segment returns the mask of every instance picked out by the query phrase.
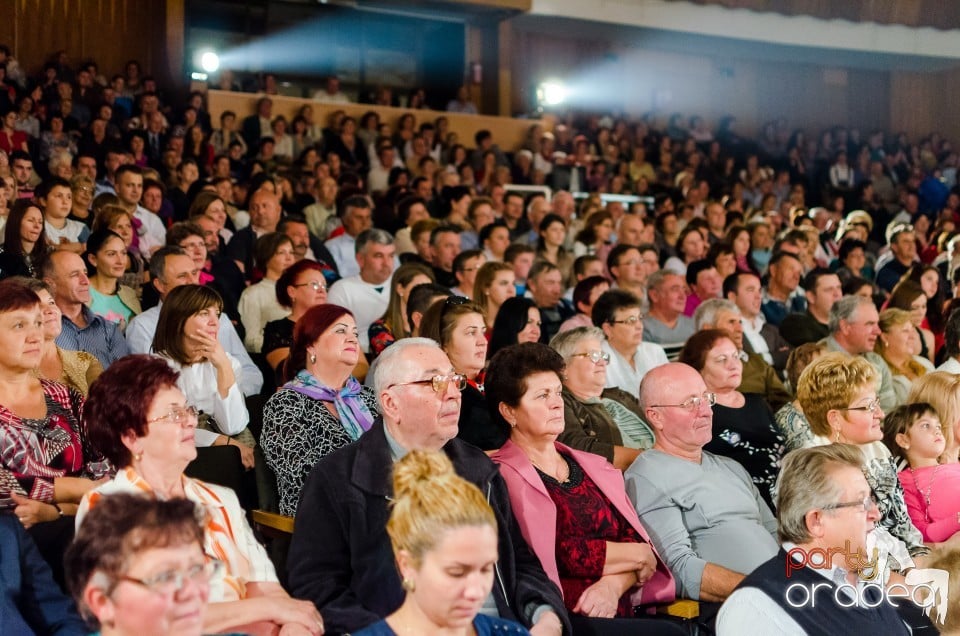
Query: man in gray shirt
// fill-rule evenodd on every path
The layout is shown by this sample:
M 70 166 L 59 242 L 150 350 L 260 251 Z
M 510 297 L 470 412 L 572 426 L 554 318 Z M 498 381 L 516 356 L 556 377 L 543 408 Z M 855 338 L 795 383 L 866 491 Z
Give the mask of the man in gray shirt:
M 650 308 L 644 320 L 643 341 L 665 345 L 678 345 L 684 343 L 695 331 L 693 320 L 683 314 L 686 301 L 686 284 L 684 278 L 671 270 L 661 270 L 649 275 L 647 282 L 649 304 Z
M 656 432 L 656 442 L 653 448 L 641 454 L 625 473 L 627 492 L 658 553 L 663 556 L 678 585 L 678 597 L 715 602 L 723 601 L 748 573 L 777 553 L 776 521 L 743 467 L 733 460 L 706 452 L 702 448 L 712 439 L 712 407 L 716 395 L 708 393 L 701 375 L 689 365 L 674 363 L 654 368 L 644 377 L 640 387 L 640 402 L 648 423 Z

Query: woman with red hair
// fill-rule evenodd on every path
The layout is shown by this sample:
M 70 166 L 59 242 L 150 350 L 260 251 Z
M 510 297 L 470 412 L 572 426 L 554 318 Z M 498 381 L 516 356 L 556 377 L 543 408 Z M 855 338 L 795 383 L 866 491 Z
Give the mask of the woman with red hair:
M 267 402 L 264 409 L 263 429 L 260 441 L 267 463 L 276 474 L 280 496 L 280 513 L 291 516 L 295 515 L 301 489 L 310 470 L 320 458 L 356 440 L 368 429 L 379 414 L 377 399 L 372 389 L 362 386 L 352 374 L 361 354 L 356 323 L 352 313 L 340 305 L 322 304 L 310 308 L 295 324 L 289 358 L 284 365 L 284 376 L 287 381 Z

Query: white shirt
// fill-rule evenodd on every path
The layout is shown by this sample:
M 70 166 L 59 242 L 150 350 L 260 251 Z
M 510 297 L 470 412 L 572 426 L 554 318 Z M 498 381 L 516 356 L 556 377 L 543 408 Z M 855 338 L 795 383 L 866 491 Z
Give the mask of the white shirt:
M 45 231 L 45 236 L 50 243 L 56 245 L 61 243 L 61 239 L 65 238 L 67 242 L 85 242 L 89 232 L 87 226 L 80 222 L 72 219 L 65 219 L 65 225 L 61 228 L 54 227 L 49 221 L 44 221 Z M 81 237 L 85 238 L 81 241 Z
M 634 355 L 634 362 L 635 368 L 605 341 L 601 344 L 604 351 L 610 355 L 610 361 L 607 368 L 606 381 L 606 388 L 617 387 L 638 398 L 640 383 L 645 374 L 651 369 L 668 363 L 668 359 L 662 346 L 654 343 L 641 342 Z
M 942 371 L 955 374 L 960 374 L 960 361 L 953 357 L 951 357 L 938 367 L 937 366 L 936 371 Z
M 242 393 L 237 382 L 231 386 L 225 398 L 221 397 L 217 389 L 217 380 L 216 371 L 212 363 L 205 362 L 184 366 L 171 359 L 163 357 L 169 366 L 180 373 L 177 385 L 186 398 L 188 404 L 212 416 L 222 434 L 230 436 L 238 434 L 246 428 L 249 422 L 249 416 Z M 195 432 L 195 442 L 198 447 L 212 446 L 219 433 L 198 428 Z M 236 379 L 241 376 L 242 370 L 238 361 L 227 353 Z
M 324 244 L 333 257 L 341 278 L 345 278 L 359 275 L 360 271 L 359 265 L 356 259 L 355 246 L 355 238 L 346 233 L 344 233 L 336 237 L 328 240 Z
M 242 292 L 238 304 L 238 310 L 245 329 L 245 336 L 244 343 L 247 350 L 253 353 L 260 353 L 263 345 L 264 329 L 267 323 L 288 316 L 290 311 L 281 306 L 276 298 L 276 282 L 265 278 L 259 282 L 247 288 Z
M 742 322 L 743 334 L 747 339 L 754 352 L 762 357 L 768 364 L 773 365 L 773 360 L 767 343 L 761 334 L 761 330 L 765 323 L 765 318 L 761 312 L 752 320 L 744 316 L 742 318 Z
M 380 285 L 375 285 L 365 282 L 357 275 L 337 281 L 330 289 L 327 302 L 349 308 L 353 314 L 358 328 L 360 345 L 365 353 L 369 351 L 369 338 L 368 331 L 371 324 L 382 316 L 386 310 L 390 294 L 392 277 Z
M 163 223 L 158 216 L 143 207 L 138 205 L 133 216 L 141 222 L 141 226 L 138 231 L 138 244 L 141 255 L 148 261 L 154 250 L 166 244 L 166 229 Z
M 263 384 L 263 374 L 250 357 L 229 318 L 226 314 L 221 314 L 219 324 L 218 339 L 226 352 L 241 364 L 241 373 L 236 377 L 243 393 L 248 396 L 259 394 Z M 152 353 L 152 344 L 159 318 L 162 301 L 157 305 L 132 318 L 124 333 L 131 353 L 140 354 Z

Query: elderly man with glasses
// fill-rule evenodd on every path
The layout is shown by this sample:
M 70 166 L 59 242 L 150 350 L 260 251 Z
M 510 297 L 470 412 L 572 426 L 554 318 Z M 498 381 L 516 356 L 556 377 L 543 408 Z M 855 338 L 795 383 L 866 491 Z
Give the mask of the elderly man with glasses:
M 845 444 L 832 445 L 798 450 L 785 457 L 780 479 L 778 525 L 778 536 L 782 544 L 776 555 L 755 569 L 726 601 L 718 614 L 716 633 L 720 636 L 748 633 L 785 635 L 871 633 L 897 635 L 911 633 L 891 602 L 886 602 L 881 582 L 873 580 L 877 563 L 868 548 L 867 537 L 881 517 L 869 485 L 861 472 L 862 455 L 856 446 Z M 898 599 L 898 604 L 909 605 L 908 599 Z
M 715 394 L 709 393 L 701 375 L 687 364 L 671 363 L 652 370 L 644 378 L 640 388 L 640 403 L 647 421 L 657 436 L 653 448 L 641 454 L 625 473 L 627 492 L 658 553 L 664 558 L 678 585 L 678 597 L 714 602 L 723 601 L 747 574 L 776 554 L 778 545 L 774 537 L 776 521 L 745 469 L 735 461 L 702 450 L 712 437 L 712 406 L 716 400 Z M 717 607 L 701 606 L 701 617 L 706 621 Z
M 524 623 L 534 636 L 570 634 L 570 626 L 559 590 L 549 579 L 526 543 L 512 513 L 506 486 L 495 465 L 481 450 L 456 438 L 465 377 L 456 373 L 448 357 L 433 340 L 412 337 L 395 342 L 381 354 L 374 384 L 382 415 L 359 440 L 321 459 L 313 468 L 303 488 L 288 559 L 288 586 L 295 598 L 311 600 L 323 611 L 328 633 L 353 633 L 393 613 L 406 598 L 385 526 L 390 514 L 392 464 L 411 450 L 444 451 L 459 475 L 480 487 L 497 516 L 499 560 L 496 564 L 493 589 L 481 612 Z

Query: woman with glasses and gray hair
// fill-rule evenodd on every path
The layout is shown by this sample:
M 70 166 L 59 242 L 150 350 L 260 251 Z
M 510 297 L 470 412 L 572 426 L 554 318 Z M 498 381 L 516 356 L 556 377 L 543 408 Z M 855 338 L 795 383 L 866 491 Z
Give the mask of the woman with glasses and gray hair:
M 162 500 L 186 499 L 204 509 L 203 540 L 203 561 L 217 560 L 223 562 L 223 570 L 210 580 L 209 604 L 203 624 L 203 633 L 234 632 L 266 632 L 286 627 L 288 631 L 316 636 L 323 633 L 321 616 L 311 602 L 291 599 L 279 583 L 274 568 L 264 549 L 257 541 L 233 490 L 187 477 L 183 472 L 197 454 L 194 436 L 197 430 L 197 412 L 178 387 L 178 373 L 162 359 L 147 355 L 131 355 L 116 361 L 92 384 L 84 412 L 84 421 L 89 429 L 90 440 L 118 470 L 115 477 L 85 495 L 77 513 L 76 524 L 79 537 L 89 533 L 83 526 L 85 517 L 109 496 L 126 493 Z
M 925 555 L 930 551 L 923 543 L 921 534 L 911 521 L 904 499 L 904 492 L 897 475 L 896 463 L 887 447 L 883 443 L 882 421 L 884 416 L 878 396 L 878 374 L 874 366 L 861 357 L 851 357 L 839 352 L 826 353 L 811 363 L 800 376 L 796 387 L 797 399 L 815 437 L 807 446 L 821 446 L 834 443 L 853 444 L 859 448 L 863 459 L 861 468 L 878 503 L 881 515 L 878 525 L 904 544 L 912 557 Z
M 558 439 L 570 447 L 602 456 L 621 470 L 625 470 L 640 452 L 653 446 L 655 439 L 654 433 L 644 421 L 636 398 L 619 388 L 606 388 L 610 354 L 603 350 L 603 333 L 598 327 L 579 327 L 556 335 L 549 344 L 564 360 L 563 392 L 565 427 Z
M 562 377 L 565 371 L 564 358 L 548 347 L 534 342 L 506 347 L 491 360 L 487 391 L 492 413 L 510 429 L 510 439 L 491 457 L 500 467 L 521 532 L 550 578 L 561 590 L 575 633 L 604 634 L 679 634 L 677 625 L 633 618 L 635 606 L 672 602 L 677 587 L 669 570 L 654 548 L 626 494 L 622 473 L 596 454 L 576 450 L 557 441 L 565 427 Z
M 772 412 L 764 397 L 758 394 L 743 393 L 738 390 L 742 380 L 744 351 L 740 350 L 726 331 L 718 329 L 707 329 L 698 332 L 689 338 L 680 353 L 679 362 L 689 365 L 699 372 L 709 392 L 715 395 L 712 424 L 713 432 L 712 440 L 704 446 L 704 450 L 736 460 L 746 469 L 766 503 L 774 510 L 773 494 L 781 459 L 785 451 L 784 444 Z

